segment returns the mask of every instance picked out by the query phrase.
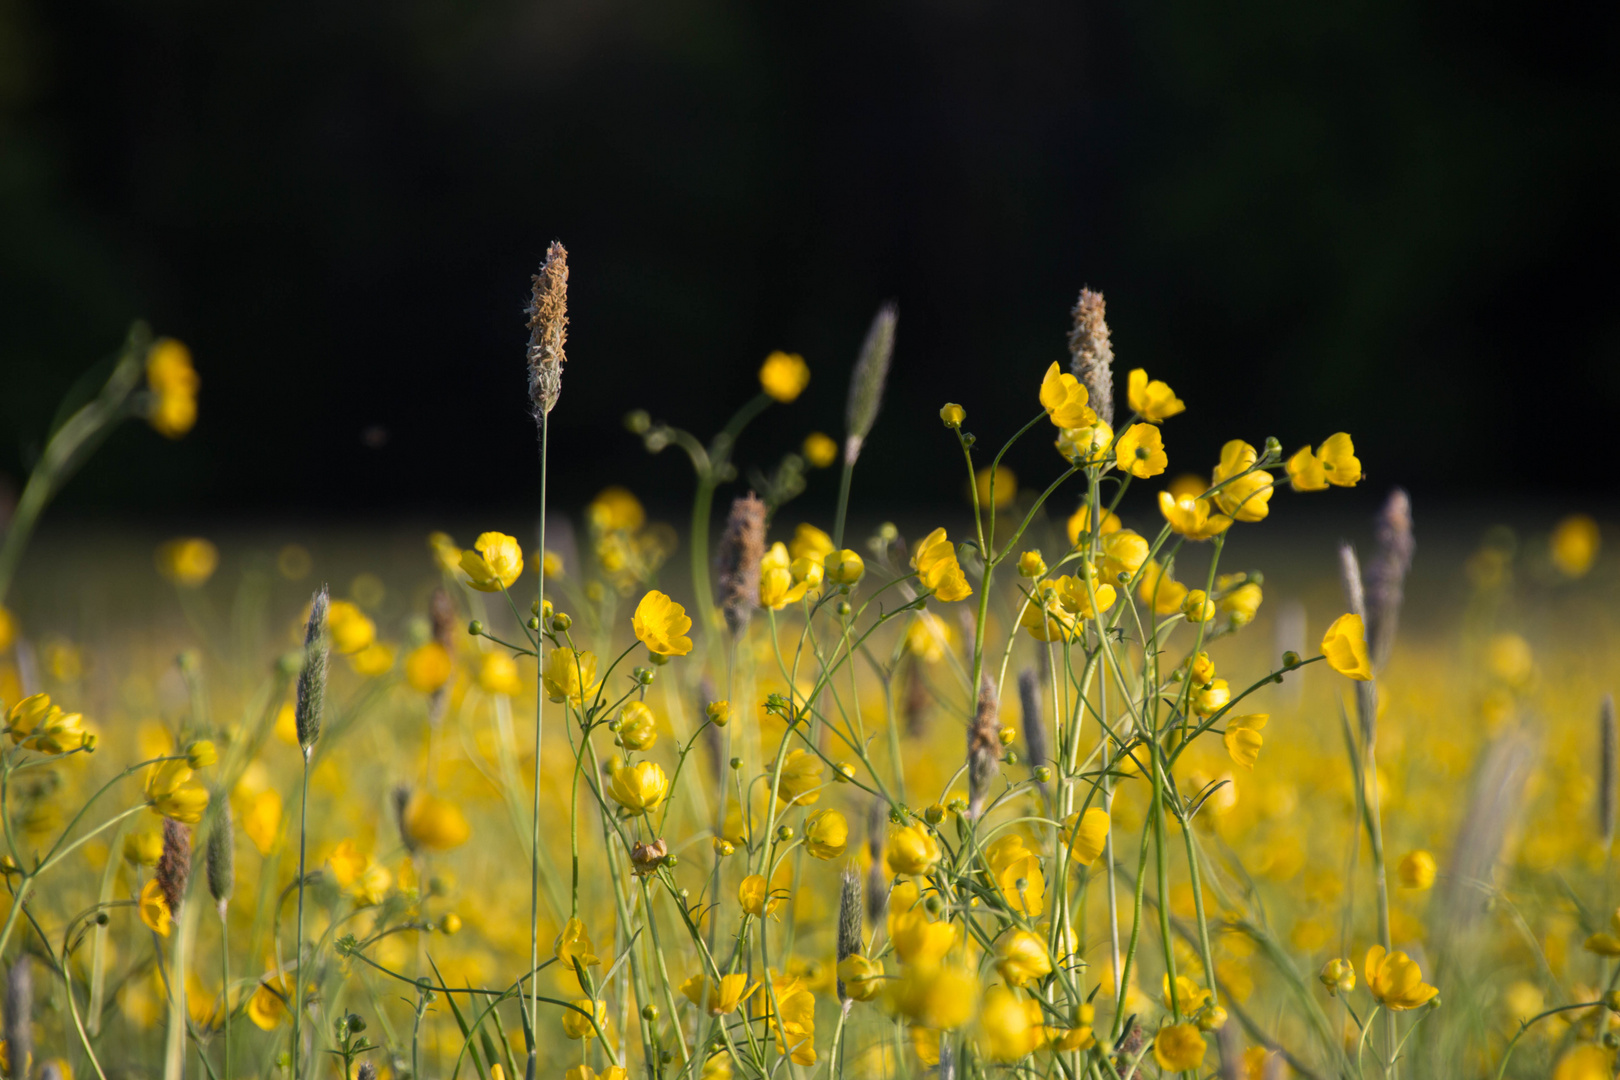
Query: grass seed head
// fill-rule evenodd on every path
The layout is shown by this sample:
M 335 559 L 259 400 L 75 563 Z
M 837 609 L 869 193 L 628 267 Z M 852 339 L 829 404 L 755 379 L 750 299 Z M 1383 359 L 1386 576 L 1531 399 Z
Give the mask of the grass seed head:
M 162 830 L 162 851 L 155 870 L 155 878 L 171 913 L 178 915 L 190 877 L 192 836 L 190 827 L 170 818 L 164 818 Z
M 1069 335 L 1070 363 L 1071 373 L 1087 387 L 1090 406 L 1100 419 L 1111 426 L 1114 413 L 1112 368 L 1114 358 L 1108 326 L 1105 319 L 1105 300 L 1101 292 L 1083 288 L 1072 312 L 1073 325 Z
M 874 424 L 881 407 L 894 346 L 898 314 L 896 304 L 890 300 L 880 307 L 873 320 L 852 373 L 846 410 L 846 424 L 845 465 L 854 465 L 862 447 Z
M 766 508 L 764 502 L 751 492 L 733 501 L 718 550 L 720 603 L 729 629 L 734 636 L 747 627 L 753 610 L 758 604 L 760 564 L 765 552 L 765 530 Z
M 552 241 L 539 273 L 533 276 L 531 301 L 526 309 L 530 337 L 527 352 L 530 396 L 538 422 L 554 408 L 559 397 L 567 331 L 567 288 L 568 278 L 567 251 L 560 242 Z
M 987 674 L 981 678 L 976 715 L 968 730 L 967 758 L 969 785 L 969 813 L 976 818 L 982 809 L 1002 751 L 1000 736 L 999 704 L 993 682 Z
M 1404 583 L 1412 562 L 1415 546 L 1410 499 L 1404 489 L 1396 488 L 1391 491 L 1379 513 L 1375 528 L 1377 552 L 1367 575 L 1366 594 L 1368 641 L 1371 661 L 1375 670 L 1383 667 L 1392 651 L 1404 595 Z
M 222 907 L 229 901 L 234 887 L 234 817 L 228 799 L 221 799 L 221 812 L 210 833 L 206 853 L 206 868 L 207 882 L 211 897 Z
M 1033 769 L 1046 764 L 1048 750 L 1043 710 L 1041 705 L 1039 676 L 1033 668 L 1024 668 L 1018 676 L 1018 686 L 1022 715 L 1022 721 L 1026 747 L 1029 757 L 1028 765 Z
M 304 641 L 304 663 L 297 682 L 295 725 L 297 740 L 307 760 L 320 732 L 328 669 L 329 643 L 326 626 L 330 601 L 327 587 L 323 585 L 313 598 Z

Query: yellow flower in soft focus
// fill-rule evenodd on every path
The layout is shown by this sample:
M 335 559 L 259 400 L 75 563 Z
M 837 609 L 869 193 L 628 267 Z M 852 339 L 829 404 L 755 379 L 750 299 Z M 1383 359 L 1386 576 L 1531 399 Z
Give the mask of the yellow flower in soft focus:
M 652 762 L 643 761 L 630 766 L 622 766 L 614 771 L 609 786 L 609 795 L 633 815 L 643 814 L 660 804 L 668 792 L 668 779 L 660 766 Z
M 208 581 L 218 567 L 219 553 L 215 545 L 204 538 L 182 538 L 166 542 L 157 549 L 156 560 L 157 569 L 165 579 L 183 587 L 192 588 L 199 587 Z
M 1217 506 L 1226 514 L 1238 521 L 1252 523 L 1262 521 L 1269 514 L 1269 502 L 1274 489 L 1273 476 L 1264 470 L 1247 471 L 1258 462 L 1258 453 L 1252 446 L 1241 440 L 1231 440 L 1223 445 L 1219 463 L 1213 473 L 1213 485 L 1220 487 L 1214 496 Z
M 27 749 L 54 756 L 87 747 L 94 748 L 94 737 L 84 730 L 82 714 L 66 712 L 52 702 L 48 694 L 38 693 L 18 701 L 6 714 L 6 731 L 13 743 Z
M 1153 1046 L 1154 1058 L 1161 1069 L 1172 1072 L 1180 1072 L 1195 1069 L 1202 1063 L 1208 1046 L 1197 1027 L 1191 1024 L 1178 1024 L 1161 1028 L 1157 1034 Z
M 468 584 L 477 591 L 498 592 L 511 586 L 521 575 L 524 563 L 521 547 L 515 538 L 499 532 L 485 532 L 476 539 L 473 551 L 463 551 L 459 567 L 469 576 Z
M 1112 821 L 1108 812 L 1098 807 L 1090 807 L 1082 813 L 1071 814 L 1063 822 L 1064 834 L 1070 837 L 1070 856 L 1079 866 L 1090 866 L 1104 850 Z
M 1234 627 L 1244 627 L 1252 621 L 1263 601 L 1263 592 L 1259 584 L 1247 582 L 1227 593 L 1219 603 L 1220 609 L 1228 614 Z
M 1598 1044 L 1588 1043 L 1573 1047 L 1559 1059 L 1552 1075 L 1552 1080 L 1611 1080 L 1614 1074 L 1615 1052 Z
M 810 855 L 818 859 L 829 860 L 839 857 L 846 850 L 849 833 L 848 822 L 840 812 L 830 809 L 823 809 L 810 816 L 805 825 L 805 846 Z
M 965 410 L 960 404 L 948 403 L 939 410 L 939 416 L 943 424 L 949 429 L 958 430 L 965 420 Z
M 632 618 L 632 627 L 636 636 L 652 653 L 663 656 L 684 656 L 693 648 L 691 639 L 685 635 L 692 625 L 692 621 L 686 614 L 684 607 L 660 591 L 652 590 L 647 593 L 639 603 Z
M 587 507 L 585 516 L 592 530 L 599 532 L 637 532 L 645 523 L 645 510 L 635 495 L 623 487 L 615 485 L 602 490 Z
M 404 664 L 404 673 L 407 684 L 419 692 L 426 694 L 435 693 L 447 683 L 453 673 L 453 662 L 448 651 L 438 642 L 430 641 L 407 653 Z
M 918 543 L 911 561 L 912 568 L 917 571 L 923 587 L 933 591 L 937 599 L 950 602 L 964 599 L 973 593 L 960 566 L 955 549 L 948 540 L 945 529 L 941 527 L 936 529 Z
M 1599 527 L 1594 519 L 1584 514 L 1576 514 L 1564 518 L 1557 524 L 1550 538 L 1550 552 L 1554 567 L 1567 578 L 1574 579 L 1584 576 L 1591 568 L 1602 545 Z M 4 651 L 4 645 L 0 643 L 0 651 Z
M 683 995 L 714 1017 L 732 1013 L 762 985 L 756 982 L 750 987 L 746 973 L 722 975 L 716 984 L 702 974 L 693 975 L 679 987 Z
M 925 611 L 918 613 L 909 624 L 906 633 L 906 646 L 910 654 L 930 664 L 943 660 L 948 651 L 956 648 L 957 638 L 954 628 L 932 613 Z
M 858 953 L 853 953 L 839 962 L 836 970 L 838 978 L 843 982 L 845 992 L 851 999 L 859 1001 L 870 1001 L 882 991 L 884 982 L 884 972 L 883 965 Z
M 864 561 L 858 553 L 850 549 L 843 549 L 827 554 L 823 561 L 825 579 L 833 584 L 841 586 L 853 586 L 859 583 L 865 574 Z
M 788 604 L 801 600 L 810 588 L 808 580 L 796 580 L 791 568 L 793 561 L 785 545 L 779 541 L 771 545 L 761 560 L 759 591 L 760 605 L 771 610 L 780 610 Z
M 1486 663 L 1492 674 L 1503 682 L 1514 688 L 1521 688 L 1530 682 L 1534 669 L 1533 653 L 1529 644 L 1522 636 L 1511 633 L 1502 633 L 1493 636 L 1488 642 L 1486 652 Z
M 386 673 L 393 668 L 396 656 L 395 646 L 379 642 L 374 642 L 348 658 L 350 666 L 358 674 L 364 677 L 375 677 Z
M 576 960 L 582 966 L 599 966 L 600 960 L 594 953 L 594 947 L 583 922 L 576 917 L 568 919 L 554 943 L 554 955 L 565 967 L 574 968 Z
M 164 337 L 153 343 L 147 352 L 146 365 L 147 382 L 154 395 L 147 417 L 149 423 L 160 435 L 177 440 L 194 426 L 197 412 L 196 397 L 200 382 L 193 366 L 190 350 L 182 342 Z
M 1329 486 L 1322 463 L 1313 452 L 1308 444 L 1286 460 L 1285 469 L 1294 491 L 1304 492 L 1324 490 Z
M 1194 541 L 1206 541 L 1220 534 L 1232 525 L 1232 518 L 1214 512 L 1210 500 L 1204 498 L 1183 496 L 1177 498 L 1167 491 L 1163 491 L 1158 494 L 1161 513 L 1174 532 Z
M 376 629 L 374 622 L 353 602 L 344 600 L 331 600 L 328 610 L 327 626 L 333 650 L 344 655 L 352 655 L 368 647 L 375 641 Z
M 594 653 L 589 651 L 577 652 L 569 647 L 557 647 L 548 655 L 542 681 L 549 700 L 559 703 L 567 701 L 581 707 L 585 696 L 595 696 L 599 685 L 596 676 L 597 659 Z
M 1173 614 L 1180 611 L 1188 591 L 1185 586 L 1175 581 L 1156 560 L 1149 560 L 1145 565 L 1138 587 L 1138 597 L 1145 603 L 1151 604 L 1156 615 L 1163 616 Z
M 1183 473 L 1178 475 L 1169 482 L 1167 490 L 1173 500 L 1192 499 L 1196 500 L 1204 495 L 1209 486 L 1206 478 L 1194 473 Z
M 1075 637 L 1080 633 L 1082 620 L 1094 618 L 1112 607 L 1118 595 L 1113 586 L 1093 583 L 1089 592 L 1085 582 L 1074 577 L 1064 575 L 1036 582 L 1032 601 L 1023 610 L 1019 623 L 1037 640 L 1052 641 Z
M 1620 956 L 1620 937 L 1607 932 L 1599 932 L 1591 935 L 1585 939 L 1583 947 L 1588 951 L 1598 955 L 1611 958 Z
M 492 652 L 485 655 L 480 666 L 478 681 L 479 685 L 486 693 L 513 696 L 521 693 L 522 687 L 518 664 L 515 658 L 503 653 Z
M 775 912 L 786 900 L 785 890 L 771 888 L 762 875 L 752 874 L 743 879 L 739 886 L 738 895 L 739 904 L 744 912 L 755 917 L 763 918 Z
M 1422 1006 L 1438 994 L 1437 988 L 1423 983 L 1421 968 L 1403 952 L 1397 951 L 1388 954 L 1382 945 L 1374 945 L 1368 949 L 1363 971 L 1367 987 L 1377 1001 L 1390 1011 L 1404 1011 Z
M 899 987 L 898 1000 L 902 1012 L 922 1027 L 943 1031 L 962 1027 L 973 1018 L 974 1008 L 979 998 L 979 983 L 972 973 L 950 965 L 917 967 L 907 972 Z
M 169 936 L 173 923 L 172 914 L 163 892 L 156 879 L 152 878 L 143 885 L 138 902 L 139 917 L 148 928 L 163 937 Z
M 897 874 L 910 875 L 925 875 L 935 868 L 942 857 L 942 850 L 936 838 L 919 822 L 904 826 L 891 824 L 887 833 L 886 858 L 889 869 Z
M 817 1061 L 814 1038 L 815 1002 L 812 992 L 797 978 L 772 978 L 771 995 L 762 994 L 774 1033 L 778 1051 L 789 1055 L 793 1064 L 812 1065 Z M 771 1008 L 770 1001 L 773 995 L 780 1010 L 780 1016 Z
M 201 786 L 189 783 L 193 771 L 182 758 L 157 764 L 150 769 L 146 789 L 146 801 L 154 813 L 187 824 L 195 825 L 199 822 L 209 802 L 209 792 Z
M 796 528 L 794 536 L 788 543 L 788 550 L 792 559 L 808 558 L 818 561 L 822 561 L 835 550 L 832 538 L 824 531 L 808 523 L 800 523 Z
M 1354 989 L 1356 982 L 1355 971 L 1350 961 L 1340 958 L 1328 960 L 1319 972 L 1318 979 L 1327 988 L 1330 995 L 1348 994 Z
M 1189 660 L 1187 667 L 1189 677 L 1194 686 L 1207 686 L 1214 680 L 1216 672 L 1215 665 L 1206 652 L 1201 651 Z
M 810 380 L 810 370 L 801 355 L 777 351 L 769 354 L 759 371 L 759 380 L 765 393 L 781 403 L 790 403 L 800 396 Z
M 1114 439 L 1113 427 L 1099 418 L 1091 426 L 1061 430 L 1054 444 L 1059 453 L 1072 465 L 1085 465 L 1107 451 Z
M 1398 865 L 1397 872 L 1402 885 L 1407 888 L 1419 890 L 1427 890 L 1433 885 L 1437 871 L 1436 861 L 1432 854 L 1424 850 L 1416 850 L 1403 856 Z
M 1022 1000 L 1004 986 L 993 986 L 985 993 L 980 1014 L 980 1023 L 985 1036 L 985 1048 L 992 1061 L 1014 1062 L 1034 1052 L 1044 1040 L 1045 1032 L 1040 1004 L 1032 999 Z
M 1327 482 L 1335 486 L 1354 487 L 1362 477 L 1361 462 L 1355 457 L 1352 438 L 1348 433 L 1341 432 L 1333 434 L 1319 446 L 1316 455 Z
M 1223 679 L 1213 679 L 1210 683 L 1196 691 L 1192 696 L 1192 706 L 1194 714 L 1203 718 L 1207 718 L 1226 706 L 1230 700 L 1230 689 L 1227 681 Z
M 1354 613 L 1347 613 L 1337 618 L 1328 628 L 1322 641 L 1321 649 L 1329 664 L 1334 670 L 1350 678 L 1360 681 L 1371 681 L 1372 675 L 1366 646 L 1364 626 L 1361 616 Z
M 1127 578 L 1134 576 L 1147 560 L 1150 550 L 1149 541 L 1131 529 L 1120 529 L 1102 537 L 1099 544 L 1102 556 L 1101 569 L 1106 577 L 1117 580 L 1122 573 Z
M 460 809 L 454 804 L 440 797 L 418 790 L 412 794 L 401 814 L 402 831 L 413 848 L 439 852 L 451 850 L 466 842 L 470 835 L 470 827 Z
M 1269 714 L 1252 714 L 1239 716 L 1227 716 L 1223 741 L 1229 755 L 1234 762 L 1248 770 L 1252 771 L 1264 741 L 1259 732 L 1269 720 Z
M 1061 371 L 1059 365 L 1054 361 L 1044 375 L 1039 392 L 1039 399 L 1051 422 L 1060 429 L 1070 429 L 1090 427 L 1097 419 L 1095 411 L 1089 407 L 1089 391 L 1075 376 Z
M 1196 624 L 1206 622 L 1213 618 L 1215 614 L 1215 606 L 1204 590 L 1196 589 L 1187 592 L 1182 605 L 1182 611 L 1188 622 Z
M 1138 478 L 1145 479 L 1162 474 L 1167 468 L 1168 461 L 1159 429 L 1152 424 L 1138 423 L 1129 428 L 1115 443 L 1116 462 L 1119 468 Z
M 265 1031 L 273 1030 L 288 1018 L 287 997 L 293 990 L 291 977 L 284 975 L 270 974 L 262 977 L 258 987 L 249 1001 L 248 1016 L 255 1026 Z
M 621 711 L 618 718 L 619 726 L 615 737 L 618 744 L 632 751 L 644 751 L 655 745 L 658 736 L 657 721 L 652 709 L 641 701 L 630 701 Z
M 1038 858 L 1031 853 L 1008 862 L 997 874 L 997 883 L 1009 910 L 1034 918 L 1039 917 L 1044 911 L 1045 881 Z
M 153 831 L 132 832 L 126 836 L 123 845 L 123 858 L 132 865 L 150 867 L 155 866 L 162 853 L 163 841 L 160 833 Z
M 282 796 L 272 788 L 254 795 L 241 819 L 242 828 L 262 857 L 269 856 L 279 836 L 283 805 Z
M 986 466 L 976 471 L 975 478 L 975 492 L 979 506 L 1002 509 L 1013 504 L 1017 494 L 1017 475 L 1007 466 Z
M 1018 572 L 1021 577 L 1030 578 L 1038 578 L 1046 574 L 1048 569 L 1041 552 L 1037 550 L 1032 550 L 1021 553 L 1018 564 Z
M 1045 942 L 1041 937 L 1027 930 L 1017 930 L 1003 938 L 997 950 L 996 969 L 1010 986 L 1023 987 L 1027 982 L 1039 980 L 1050 974 L 1053 969 L 1050 956 Z
M 795 748 L 787 754 L 783 760 L 777 792 L 779 798 L 790 805 L 810 805 L 819 800 L 824 768 L 822 760 L 816 755 L 801 748 Z
M 600 1073 L 585 1063 L 569 1068 L 564 1075 L 564 1080 L 629 1080 L 629 1072 L 624 1066 L 612 1065 Z M 497 1062 L 491 1068 L 491 1080 L 506 1080 L 496 1074 L 503 1067 Z M 708 1076 L 706 1068 L 704 1077 Z
M 1095 1020 L 1095 1008 L 1090 1002 L 1077 1007 L 1075 1011 L 1074 1026 L 1066 1030 L 1058 1028 L 1048 1028 L 1048 1033 L 1053 1041 L 1053 1049 L 1062 1052 L 1072 1052 L 1091 1048 L 1096 1042 L 1092 1026 Z
M 1081 535 L 1090 532 L 1090 507 L 1083 505 L 1066 522 L 1066 533 L 1071 547 L 1079 546 Z M 1107 535 L 1123 528 L 1121 519 L 1113 511 L 1104 511 L 1101 517 L 1101 526 L 1099 530 L 1099 536 Z
M 1175 981 L 1175 999 L 1182 1013 L 1189 1016 L 1198 1013 L 1210 999 L 1210 991 L 1199 986 L 1186 976 L 1178 975 Z M 1161 1000 L 1166 1010 L 1171 1009 L 1172 1001 L 1169 976 L 1165 973 L 1162 977 L 1162 991 Z
M 1137 368 L 1131 371 L 1128 376 L 1127 391 L 1128 401 L 1133 411 L 1149 422 L 1156 423 L 1185 411 L 1185 405 L 1163 380 L 1149 380 L 1144 369 Z
M 607 1023 L 607 1010 L 606 1003 L 585 998 L 572 1001 L 571 1008 L 564 1008 L 562 1018 L 564 1031 L 568 1038 L 575 1040 L 596 1038 L 598 1026 L 605 1030 Z
M 838 447 L 836 442 L 826 434 L 818 431 L 807 436 L 802 445 L 801 452 L 806 461 L 814 468 L 826 468 L 834 464 L 838 455 Z
M 706 708 L 706 714 L 712 724 L 717 727 L 724 728 L 730 721 L 732 713 L 732 708 L 729 700 L 721 700 L 710 703 Z

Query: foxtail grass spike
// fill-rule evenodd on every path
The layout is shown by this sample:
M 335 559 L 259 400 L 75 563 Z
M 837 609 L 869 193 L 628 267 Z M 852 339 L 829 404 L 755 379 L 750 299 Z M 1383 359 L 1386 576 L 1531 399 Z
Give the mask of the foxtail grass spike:
M 1617 793 L 1617 757 L 1620 753 L 1620 733 L 1617 729 L 1616 709 L 1612 694 L 1606 694 L 1601 702 L 1599 719 L 1600 739 L 1600 771 L 1598 801 L 1599 828 L 1605 849 L 1611 844 L 1615 834 Z
M 1435 926 L 1444 926 L 1452 935 L 1466 928 L 1483 911 L 1481 886 L 1494 882 L 1496 869 L 1508 831 L 1520 817 L 1524 791 L 1535 761 L 1535 748 L 1528 733 L 1518 732 L 1502 738 L 1488 748 L 1475 775 L 1472 795 L 1462 820 L 1448 868 L 1442 912 Z
M 221 908 L 229 902 L 234 886 L 234 818 L 228 799 L 221 799 L 222 809 L 213 826 L 206 850 L 206 876 L 210 895 Z
M 852 373 L 846 410 L 846 437 L 844 460 L 846 465 L 854 465 L 873 427 L 881 407 L 894 347 L 898 313 L 896 304 L 890 300 L 880 307 L 873 320 Z
M 375 1065 L 371 1061 L 361 1062 L 358 1067 L 356 1076 L 356 1080 L 377 1080 L 377 1070 Z
M 849 956 L 862 951 L 863 941 L 863 903 L 861 877 L 855 865 L 852 861 L 846 865 L 841 873 L 840 886 L 839 914 L 836 943 L 836 958 L 840 963 Z M 849 999 L 842 980 L 837 981 L 837 991 L 840 1001 L 847 1005 Z
M 27 1076 L 27 1065 L 32 1055 L 33 997 L 31 958 L 28 953 L 22 952 L 7 971 L 4 1016 L 4 1030 L 11 1069 L 12 1077 Z
M 155 879 L 171 913 L 178 916 L 191 873 L 191 831 L 189 827 L 171 818 L 164 818 L 162 828 L 162 849 L 155 871 Z
M 1001 754 L 999 707 L 994 684 L 987 673 L 981 680 L 976 714 L 968 730 L 967 758 L 969 786 L 969 814 L 975 818 L 980 814 L 988 794 L 989 785 L 996 772 Z
M 1112 367 L 1114 359 L 1108 326 L 1105 319 L 1105 300 L 1101 292 L 1083 288 L 1072 312 L 1073 324 L 1069 337 L 1070 363 L 1071 373 L 1087 387 L 1090 405 L 1100 419 L 1112 426 L 1114 411 Z
M 1024 668 L 1018 676 L 1018 686 L 1026 748 L 1029 756 L 1028 764 L 1032 770 L 1046 764 L 1048 751 L 1044 717 L 1040 695 L 1040 679 L 1034 668 Z
M 560 242 L 552 241 L 539 273 L 532 278 L 532 295 L 527 309 L 530 338 L 527 350 L 529 392 L 537 422 L 551 412 L 560 396 L 562 367 L 566 359 L 568 266 L 566 249 Z
M 297 683 L 295 715 L 295 729 L 299 745 L 307 760 L 320 733 L 327 675 L 329 647 L 326 625 L 329 606 L 329 592 L 324 584 L 313 599 L 304 637 L 304 664 Z
M 1403 489 L 1394 488 L 1388 496 L 1378 516 L 1375 531 L 1377 553 L 1368 571 L 1366 584 L 1367 634 L 1370 659 L 1375 670 L 1384 667 L 1392 651 L 1403 601 L 1405 581 L 1411 567 L 1415 546 L 1410 498 Z
M 748 626 L 753 609 L 758 606 L 760 564 L 765 552 L 765 530 L 766 508 L 764 502 L 752 492 L 733 501 L 718 549 L 720 606 L 733 637 L 739 634 Z

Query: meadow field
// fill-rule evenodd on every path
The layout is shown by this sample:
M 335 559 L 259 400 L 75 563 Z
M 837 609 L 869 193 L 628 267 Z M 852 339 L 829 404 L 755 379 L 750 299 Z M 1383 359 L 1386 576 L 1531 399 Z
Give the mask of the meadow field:
M 1074 367 L 1028 370 L 1029 425 L 973 437 L 971 386 L 940 402 L 939 447 L 917 449 L 917 468 L 960 470 L 969 499 L 893 522 L 859 500 L 859 445 L 877 420 L 894 324 L 881 311 L 852 375 L 849 431 L 818 435 L 748 489 L 729 460 L 750 422 L 804 389 L 805 361 L 773 353 L 730 429 L 707 441 L 637 413 L 626 436 L 693 461 L 696 516 L 660 522 L 631 487 L 488 521 L 335 528 L 222 526 L 208 536 L 48 519 L 19 549 L 0 621 L 0 691 L 11 740 L 0 763 L 7 1073 L 57 1077 L 701 1077 L 1612 1077 L 1620 1006 L 1620 891 L 1612 887 L 1618 755 L 1611 692 L 1620 670 L 1620 566 L 1592 515 L 1513 504 L 1424 517 L 1377 462 L 1376 516 L 1321 508 L 1366 481 L 1349 434 L 1163 451 L 1183 404 L 1165 382 L 1120 370 L 1117 408 L 1099 296 L 1089 329 L 1077 308 Z M 183 436 L 173 342 L 136 337 L 129 348 L 129 412 Z M 561 336 L 547 342 L 547 275 L 536 279 L 532 390 L 540 424 L 557 401 Z M 843 470 L 837 515 L 808 521 L 793 500 L 811 469 Z M 1014 478 L 994 457 L 1010 435 L 1054 444 L 1048 476 Z

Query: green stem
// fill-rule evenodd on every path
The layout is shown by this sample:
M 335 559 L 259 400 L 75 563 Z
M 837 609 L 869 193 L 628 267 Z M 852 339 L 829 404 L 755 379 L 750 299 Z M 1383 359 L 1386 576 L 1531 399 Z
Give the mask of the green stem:
M 846 453 L 841 475 L 833 538 L 834 549 L 842 549 L 846 521 L 847 505 L 849 499 L 854 462 Z
M 221 946 L 222 988 L 221 1022 L 223 1027 L 223 1050 L 222 1071 L 224 1080 L 231 1080 L 231 1014 L 228 945 L 228 900 L 221 899 L 218 908 L 222 935 Z
M 307 829 L 307 800 L 310 763 L 310 750 L 306 747 L 303 751 L 303 766 L 300 799 L 299 861 L 295 934 L 295 969 L 294 1008 L 292 1016 L 291 1059 L 293 1080 L 298 1078 L 301 1052 L 300 1039 L 300 1023 L 302 1011 L 304 982 L 302 973 L 304 926 L 304 901 L 306 882 Z
M 539 968 L 538 915 L 540 875 L 540 809 L 543 703 L 546 696 L 542 687 L 536 686 L 535 740 L 531 830 L 531 907 L 530 920 L 531 942 L 531 972 Z M 539 537 L 542 565 L 538 575 L 537 598 L 540 619 L 544 620 L 544 600 L 545 580 L 544 567 L 548 470 L 548 429 L 549 411 L 543 409 L 539 420 L 540 434 L 540 504 Z M 531 979 L 528 1030 L 532 1034 L 538 1026 L 538 979 Z M 529 1080 L 533 1080 L 536 1069 L 536 1054 L 531 1035 L 526 1067 Z M 577 854 L 573 911 L 577 915 Z M 544 669 L 540 658 L 541 646 L 536 644 L 537 667 Z M 542 620 L 541 634 L 547 629 Z

